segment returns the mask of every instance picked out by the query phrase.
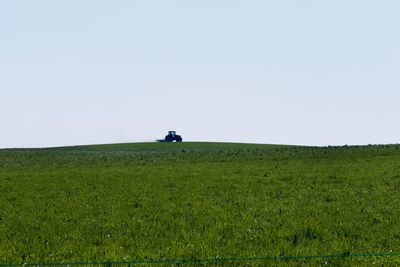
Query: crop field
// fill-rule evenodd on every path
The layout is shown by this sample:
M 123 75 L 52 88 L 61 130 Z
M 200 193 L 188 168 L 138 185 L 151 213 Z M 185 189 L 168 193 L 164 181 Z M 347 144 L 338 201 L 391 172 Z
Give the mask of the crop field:
M 370 253 L 400 253 L 400 145 L 325 147 L 312 147 L 217 143 L 139 143 L 36 149 L 0 149 L 0 264 L 50 262 L 151 260 L 164 259 L 214 259 L 277 256 L 295 256 Z M 386 256 L 276 260 L 220 261 L 213 265 L 257 266 L 383 266 L 400 266 L 400 256 Z M 171 263 L 143 264 L 139 266 L 192 266 L 193 262 L 188 264 Z M 197 265 L 212 265 L 203 261 Z

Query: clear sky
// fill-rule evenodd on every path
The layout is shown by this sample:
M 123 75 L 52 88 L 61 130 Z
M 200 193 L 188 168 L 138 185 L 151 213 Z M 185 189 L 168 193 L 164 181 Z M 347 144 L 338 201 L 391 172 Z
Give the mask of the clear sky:
M 174 0 L 71 0 L 65 1 L 43 0 L 2 0 L 0 6 L 0 147 L 36 147 L 99 143 L 151 141 L 164 136 L 167 130 L 173 129 L 181 133 L 185 140 L 327 145 L 383 143 L 400 143 L 400 0 L 374 0 L 251 0 L 247 1 L 225 0 L 178 1 Z

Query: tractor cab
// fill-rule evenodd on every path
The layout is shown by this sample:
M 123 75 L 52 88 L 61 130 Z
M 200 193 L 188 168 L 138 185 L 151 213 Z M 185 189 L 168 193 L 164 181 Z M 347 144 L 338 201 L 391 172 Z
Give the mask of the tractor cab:
M 181 136 L 176 134 L 176 131 L 168 131 L 168 135 L 163 139 L 159 139 L 156 141 L 161 142 L 172 142 L 174 141 L 178 142 L 182 142 L 182 140 L 183 140 Z

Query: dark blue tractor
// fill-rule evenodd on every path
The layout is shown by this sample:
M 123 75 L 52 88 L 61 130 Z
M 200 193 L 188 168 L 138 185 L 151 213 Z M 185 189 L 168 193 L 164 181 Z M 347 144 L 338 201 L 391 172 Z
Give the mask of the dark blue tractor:
M 159 139 L 156 141 L 161 142 L 171 142 L 175 141 L 178 142 L 182 142 L 182 138 L 181 136 L 176 134 L 176 131 L 168 131 L 168 135 L 166 135 L 165 139 Z

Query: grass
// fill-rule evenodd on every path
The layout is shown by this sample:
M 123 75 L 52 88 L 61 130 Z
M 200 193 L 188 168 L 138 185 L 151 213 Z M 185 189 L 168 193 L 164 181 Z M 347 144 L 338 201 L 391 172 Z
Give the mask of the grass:
M 14 149 L 0 150 L 0 263 L 98 261 L 121 260 L 215 258 L 317 255 L 343 253 L 400 253 L 400 145 L 328 147 L 307 147 L 247 144 L 211 143 L 141 143 L 37 149 Z M 273 261 L 235 262 L 239 266 L 292 265 L 327 265 L 342 266 L 379 264 L 384 265 L 400 265 L 400 256 L 337 259 L 322 259 L 291 261 Z

